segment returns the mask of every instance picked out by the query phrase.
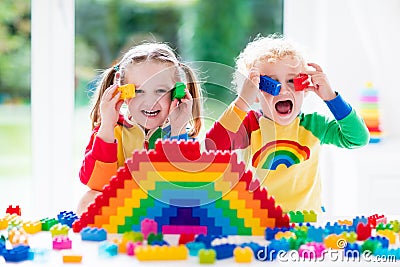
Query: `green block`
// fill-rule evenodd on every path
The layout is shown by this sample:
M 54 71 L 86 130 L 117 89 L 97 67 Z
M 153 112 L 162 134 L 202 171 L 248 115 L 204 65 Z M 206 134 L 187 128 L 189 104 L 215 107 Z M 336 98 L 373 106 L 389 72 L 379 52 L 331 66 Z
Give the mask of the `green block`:
M 176 98 L 177 99 L 179 100 L 183 98 L 186 94 L 185 90 L 186 86 L 184 83 L 180 82 L 176 82 L 174 89 L 172 91 L 172 100 Z

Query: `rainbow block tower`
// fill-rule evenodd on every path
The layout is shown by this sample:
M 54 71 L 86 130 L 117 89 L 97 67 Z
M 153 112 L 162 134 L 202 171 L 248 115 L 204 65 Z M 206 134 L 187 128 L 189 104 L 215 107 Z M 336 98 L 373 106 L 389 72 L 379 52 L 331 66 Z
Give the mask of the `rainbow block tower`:
M 183 234 L 242 235 L 264 235 L 265 227 L 289 227 L 289 217 L 282 212 L 281 206 L 276 206 L 274 198 L 268 196 L 266 189 L 254 185 L 251 171 L 245 171 L 245 164 L 237 162 L 237 153 L 225 151 L 200 152 L 200 143 L 193 141 L 163 141 L 159 140 L 156 144 L 155 150 L 144 151 L 135 151 L 132 156 L 111 180 L 109 185 L 105 186 L 102 192 L 82 215 L 80 219 L 74 222 L 73 228 L 76 233 L 86 226 L 104 228 L 110 233 L 122 233 L 130 231 L 140 231 L 141 221 L 147 218 L 155 220 L 158 226 L 158 232 L 165 234 Z
M 363 118 L 370 133 L 370 143 L 380 143 L 382 134 L 380 124 L 379 101 L 378 90 L 374 88 L 372 82 L 367 82 L 365 85 L 365 89 L 362 90 L 361 94 L 360 103 L 361 101 L 360 108 L 360 114 Z

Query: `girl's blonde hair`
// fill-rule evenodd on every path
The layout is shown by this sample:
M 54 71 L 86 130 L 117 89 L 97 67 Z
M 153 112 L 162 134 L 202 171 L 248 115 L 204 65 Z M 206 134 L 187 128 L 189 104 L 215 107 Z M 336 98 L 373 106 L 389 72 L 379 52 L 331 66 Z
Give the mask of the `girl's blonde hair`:
M 256 63 L 261 61 L 270 62 L 275 62 L 287 56 L 297 57 L 302 68 L 305 70 L 307 65 L 302 51 L 291 41 L 286 38 L 282 35 L 275 33 L 265 37 L 258 35 L 252 42 L 248 43 L 244 50 L 239 55 L 236 59 L 236 69 L 233 81 L 236 90 L 240 90 L 242 87 L 245 80 L 248 76 L 250 70 L 254 65 Z
M 113 66 L 107 69 L 103 72 L 102 77 L 97 87 L 94 97 L 94 104 L 90 114 L 93 128 L 101 123 L 100 110 L 100 103 L 102 95 L 106 89 L 116 82 L 115 74 L 119 71 L 120 73 L 120 85 L 124 85 L 125 73 L 126 69 L 129 64 L 135 64 L 147 61 L 152 61 L 162 63 L 172 64 L 176 69 L 176 74 L 179 78 L 182 71 L 185 74 L 186 84 L 189 91 L 193 99 L 192 116 L 192 121 L 189 122 L 190 126 L 189 135 L 191 137 L 196 137 L 200 132 L 202 125 L 201 115 L 202 109 L 202 89 L 195 73 L 190 67 L 180 61 L 178 57 L 168 45 L 163 43 L 145 43 L 133 47 Z

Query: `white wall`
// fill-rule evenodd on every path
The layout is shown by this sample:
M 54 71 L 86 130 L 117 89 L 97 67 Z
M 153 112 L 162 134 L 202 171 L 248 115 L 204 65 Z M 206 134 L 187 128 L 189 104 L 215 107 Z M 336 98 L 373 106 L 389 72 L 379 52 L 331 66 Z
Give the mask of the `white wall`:
M 381 119 L 384 132 L 383 145 L 378 145 L 370 149 L 368 148 L 357 151 L 347 151 L 328 147 L 324 158 L 325 188 L 325 194 L 330 213 L 341 215 L 357 213 L 368 210 L 365 206 L 365 202 L 361 201 L 367 192 L 364 187 L 373 182 L 364 179 L 361 174 L 366 174 L 361 168 L 374 168 L 362 164 L 362 157 L 375 157 L 377 152 L 384 154 L 391 148 L 391 142 L 396 145 L 400 136 L 400 129 L 398 103 L 400 96 L 400 29 L 400 0 L 285 0 L 284 21 L 284 31 L 287 36 L 308 48 L 314 60 L 319 63 L 328 75 L 331 85 L 338 91 L 356 108 L 359 104 L 360 91 L 366 81 L 372 81 L 380 94 Z M 308 101 L 308 109 L 314 109 L 316 105 L 326 111 L 325 107 L 316 99 L 312 97 Z M 377 158 L 375 167 L 379 168 L 381 158 Z M 400 177 L 397 173 L 390 176 L 400 181 Z M 380 178 L 373 176 L 372 180 Z

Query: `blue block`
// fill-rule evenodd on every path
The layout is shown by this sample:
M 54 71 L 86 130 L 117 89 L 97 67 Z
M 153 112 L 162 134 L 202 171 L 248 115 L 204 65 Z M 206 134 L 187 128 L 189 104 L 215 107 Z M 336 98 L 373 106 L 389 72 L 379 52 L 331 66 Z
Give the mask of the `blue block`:
M 186 247 L 187 247 L 189 251 L 189 255 L 192 256 L 198 256 L 198 253 L 200 249 L 205 249 L 206 247 L 204 243 L 198 242 L 188 242 L 187 244 L 186 242 Z
M 99 256 L 108 257 L 112 257 L 118 255 L 118 245 L 114 243 L 110 242 L 103 242 L 99 244 L 99 246 L 98 250 Z
M 74 212 L 70 211 L 71 212 L 64 211 L 62 212 L 60 212 L 57 216 L 58 221 L 62 224 L 68 225 L 71 229 L 72 227 L 72 225 L 75 220 L 79 219 L 79 218 Z
M 225 259 L 233 257 L 233 251 L 236 247 L 236 245 L 234 244 L 224 244 L 222 245 L 212 246 L 211 248 L 215 250 L 216 252 L 216 259 L 218 260 Z
M 307 238 L 312 240 L 313 241 L 321 243 L 324 239 L 324 235 L 325 231 L 324 229 L 320 227 L 317 228 L 313 226 L 311 227 L 309 227 L 307 233 Z
M 6 249 L 4 248 L 1 253 L 1 254 L 4 258 L 6 262 L 17 262 L 24 261 L 29 259 L 30 251 L 30 247 L 21 245 L 21 246 L 14 247 L 13 249 Z
M 107 233 L 104 228 L 89 227 L 85 227 L 80 233 L 81 235 L 81 239 L 85 241 L 103 241 L 107 240 Z
M 260 75 L 260 80 L 259 89 L 268 93 L 274 96 L 275 96 L 279 95 L 281 86 L 281 83 L 267 76 Z

